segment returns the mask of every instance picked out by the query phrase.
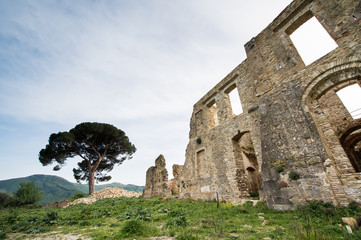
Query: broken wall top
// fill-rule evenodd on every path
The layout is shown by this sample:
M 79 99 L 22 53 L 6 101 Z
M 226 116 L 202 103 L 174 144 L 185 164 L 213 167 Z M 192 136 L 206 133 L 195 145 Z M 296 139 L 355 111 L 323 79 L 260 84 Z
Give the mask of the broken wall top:
M 158 168 L 162 169 L 166 167 L 166 164 L 164 156 L 161 154 L 160 154 L 155 161 L 155 166 Z

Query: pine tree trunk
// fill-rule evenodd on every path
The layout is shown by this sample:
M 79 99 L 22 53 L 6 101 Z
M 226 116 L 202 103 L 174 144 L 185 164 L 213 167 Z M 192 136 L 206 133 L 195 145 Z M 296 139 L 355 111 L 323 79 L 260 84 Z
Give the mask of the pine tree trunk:
M 89 195 L 90 195 L 94 192 L 95 188 L 94 183 L 94 172 L 89 171 L 89 177 L 88 181 L 89 185 Z

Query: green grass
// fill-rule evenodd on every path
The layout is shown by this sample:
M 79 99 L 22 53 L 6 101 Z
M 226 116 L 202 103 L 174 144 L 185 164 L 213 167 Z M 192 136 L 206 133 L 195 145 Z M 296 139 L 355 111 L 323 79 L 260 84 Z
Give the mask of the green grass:
M 254 207 L 249 201 L 243 205 L 234 205 L 227 203 L 221 203 L 217 209 L 217 202 L 192 201 L 187 200 L 127 198 L 117 198 L 100 200 L 90 205 L 80 204 L 62 208 L 51 209 L 35 208 L 31 209 L 21 208 L 4 210 L 0 211 L 0 239 L 12 238 L 16 234 L 16 239 L 22 239 L 34 237 L 38 234 L 51 234 L 55 232 L 59 234 L 81 234 L 85 237 L 96 239 L 148 239 L 152 236 L 169 236 L 178 239 L 261 239 L 268 237 L 274 239 L 361 239 L 361 233 L 348 234 L 341 220 L 342 217 L 353 217 L 357 219 L 361 214 L 361 210 L 355 203 L 346 208 L 336 208 L 328 204 L 312 202 L 303 207 L 293 211 L 278 211 L 267 209 L 265 202 L 260 202 Z M 265 220 L 269 223 L 262 225 Z

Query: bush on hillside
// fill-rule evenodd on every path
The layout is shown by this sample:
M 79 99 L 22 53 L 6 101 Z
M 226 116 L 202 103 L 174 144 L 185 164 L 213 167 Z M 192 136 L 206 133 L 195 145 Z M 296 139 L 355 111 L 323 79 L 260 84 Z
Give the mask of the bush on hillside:
M 38 187 L 36 187 L 34 182 L 22 182 L 19 187 L 17 191 L 16 190 L 15 195 L 18 205 L 22 205 L 33 204 L 39 201 L 43 198 L 43 193 L 41 192 L 40 191 Z
M 0 208 L 7 207 L 12 200 L 14 198 L 11 195 L 5 192 L 0 192 Z

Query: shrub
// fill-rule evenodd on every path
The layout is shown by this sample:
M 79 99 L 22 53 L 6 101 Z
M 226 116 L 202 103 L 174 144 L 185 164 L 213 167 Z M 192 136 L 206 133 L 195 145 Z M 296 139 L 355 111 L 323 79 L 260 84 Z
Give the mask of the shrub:
M 118 217 L 119 220 L 128 219 L 139 219 L 145 221 L 150 221 L 152 217 L 151 212 L 149 209 L 144 209 L 141 207 L 132 207 L 134 208 L 129 208 L 123 218 L 122 216 Z
M 88 226 L 92 224 L 90 222 L 85 220 L 86 221 L 81 221 L 79 224 L 79 226 Z
M 166 228 L 181 227 L 185 227 L 189 225 L 185 216 L 185 211 L 181 208 L 179 209 L 170 210 L 167 214 L 168 220 L 165 224 L 164 227 Z
M 45 226 L 41 226 L 38 222 L 39 218 L 36 216 L 32 217 L 30 217 L 25 220 L 21 221 L 17 223 L 11 227 L 11 230 L 17 232 L 23 232 L 27 234 L 41 233 L 49 231 L 49 228 Z
M 52 212 L 48 212 L 43 219 L 42 222 L 48 225 L 53 225 L 57 223 L 58 215 L 58 213 L 53 211 Z
M 316 217 L 321 218 L 328 217 L 332 217 L 336 215 L 336 209 L 333 205 L 329 203 L 325 203 L 318 201 L 307 201 L 307 204 L 298 208 L 300 212 L 301 216 L 308 215 L 311 217 Z
M 33 204 L 36 202 L 41 200 L 43 196 L 38 187 L 36 187 L 34 182 L 22 182 L 19 187 L 15 194 L 18 204 L 19 205 Z
M 355 211 L 359 209 L 359 208 L 358 204 L 354 201 L 352 202 L 348 205 L 348 207 L 351 211 Z
M 6 207 L 9 205 L 9 201 L 10 203 L 13 199 L 13 197 L 9 194 L 5 192 L 0 192 L 0 208 L 5 207 Z
M 93 212 L 93 214 L 92 214 L 94 219 L 98 218 L 107 217 L 105 216 L 110 216 L 111 214 L 112 213 L 108 210 L 106 209 L 103 209 Z
M 176 217 L 171 219 L 166 222 L 164 226 L 165 228 L 180 227 L 184 227 L 188 226 L 188 223 L 186 218 L 184 217 L 186 216 L 178 216 L 180 217 Z
M 29 217 L 25 220 L 29 223 L 35 223 L 39 221 L 39 217 L 37 216 L 32 216 L 30 217 Z
M 80 213 L 77 217 L 82 220 L 92 219 L 91 218 L 93 217 L 93 213 L 91 207 L 91 206 L 85 204 L 83 205 L 79 205 L 77 206 L 81 207 Z
M 167 216 L 170 217 L 178 217 L 183 216 L 185 215 L 185 211 L 182 209 L 175 209 L 177 210 L 172 210 L 167 213 Z
M 164 208 L 166 207 L 158 209 L 158 213 L 168 213 L 169 209 L 170 208 Z
M 7 234 L 2 230 L 0 230 L 0 240 L 6 239 L 7 238 Z
M 78 221 L 76 220 L 66 220 L 63 222 L 67 225 L 72 226 L 78 224 Z
M 289 178 L 292 180 L 297 180 L 301 177 L 300 176 L 297 172 L 291 171 L 289 174 Z
M 140 236 L 144 236 L 146 232 L 146 228 L 142 221 L 141 221 L 138 219 L 134 219 L 126 222 L 123 227 L 119 232 L 121 236 L 125 237 Z
M 3 218 L 5 224 L 13 225 L 15 223 L 19 220 L 19 215 L 18 211 L 16 211 L 12 209 L 8 212 L 8 216 L 7 214 L 4 219 Z

